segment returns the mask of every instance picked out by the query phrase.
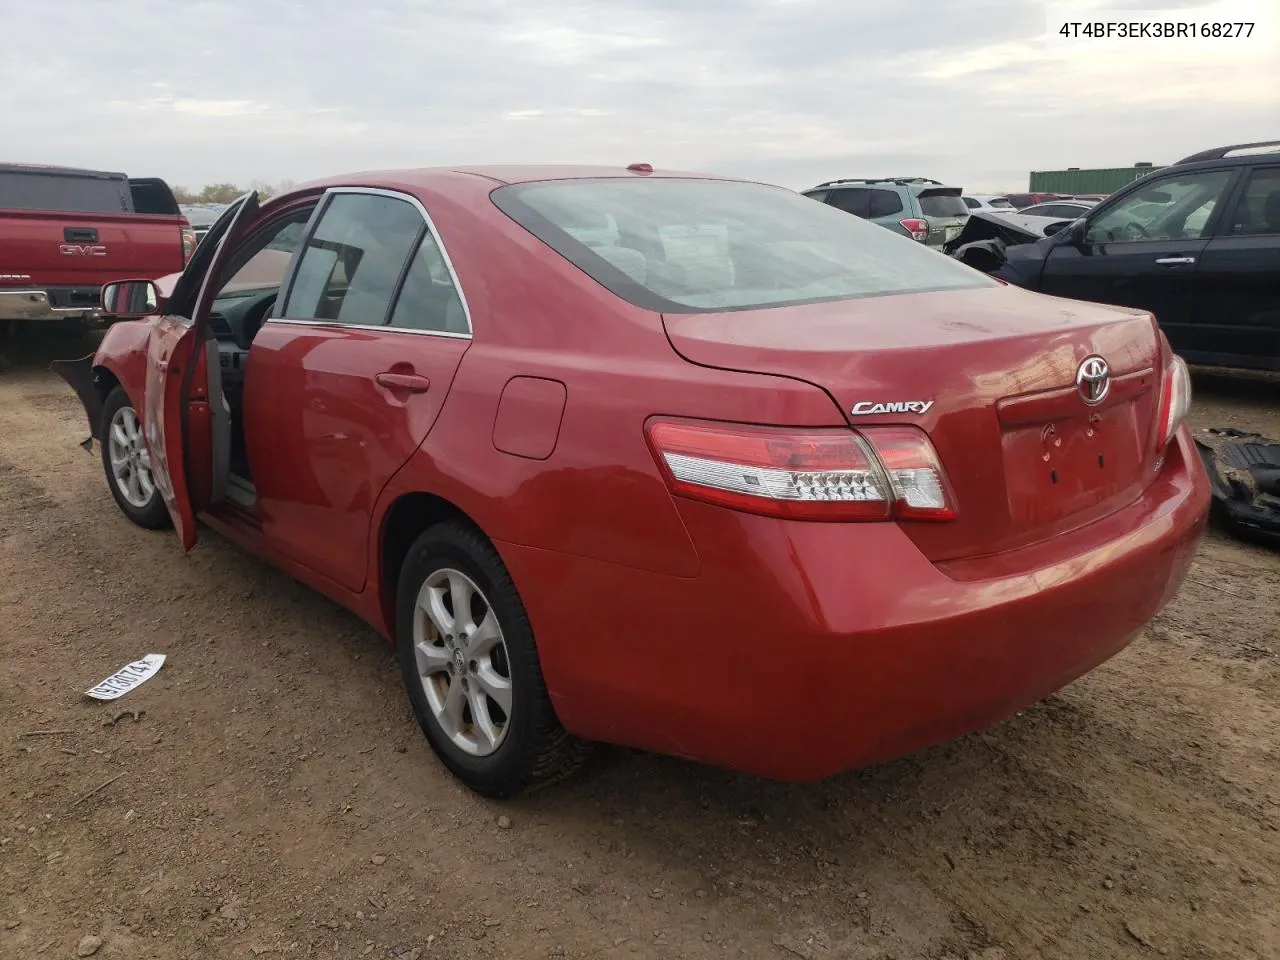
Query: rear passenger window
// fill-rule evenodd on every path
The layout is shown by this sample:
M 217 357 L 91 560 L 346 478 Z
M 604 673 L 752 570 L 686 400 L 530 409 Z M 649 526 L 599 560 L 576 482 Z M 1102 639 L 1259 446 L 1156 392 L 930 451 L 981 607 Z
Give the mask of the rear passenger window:
M 827 202 L 832 206 L 865 219 L 869 216 L 869 197 L 870 191 L 864 188 L 846 188 L 833 191 Z
M 900 197 L 895 191 L 881 190 L 870 190 L 869 218 L 879 218 L 901 213 L 904 208 Z
M 423 237 L 406 276 L 391 317 L 391 327 L 448 333 L 465 334 L 471 332 L 463 304 L 440 248 L 432 235 L 428 232 Z
M 385 324 L 399 277 L 425 223 L 417 208 L 407 201 L 388 196 L 354 193 L 333 195 L 303 253 L 282 315 L 286 317 L 311 318 L 352 325 L 377 326 Z
M 1280 234 L 1280 167 L 1255 169 L 1232 217 L 1231 232 L 1235 234 L 1258 235 L 1271 235 Z

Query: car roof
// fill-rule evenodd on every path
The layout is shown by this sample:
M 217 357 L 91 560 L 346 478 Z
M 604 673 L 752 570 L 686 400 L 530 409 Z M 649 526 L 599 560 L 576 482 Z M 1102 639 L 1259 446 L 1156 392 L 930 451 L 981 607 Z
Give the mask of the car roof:
M 442 187 L 459 177 L 482 178 L 501 185 L 576 179 L 685 178 L 732 181 L 737 178 L 702 173 L 654 168 L 650 171 L 635 170 L 620 166 L 554 164 L 491 164 L 485 165 L 416 168 L 363 171 L 301 184 L 294 190 L 301 190 L 337 186 L 393 186 L 412 189 L 433 189 Z
M 880 189 L 897 187 L 922 190 L 934 187 L 942 187 L 946 189 L 957 189 L 956 187 L 926 177 L 881 177 L 877 178 L 842 178 L 825 182 L 803 191 L 807 193 L 820 189 L 836 189 L 866 187 L 870 186 Z
M 1205 150 L 1184 158 L 1171 165 L 1176 167 L 1193 164 L 1212 162 L 1218 163 L 1229 162 L 1236 164 L 1245 164 L 1252 163 L 1260 156 L 1267 160 L 1269 156 L 1280 152 L 1280 140 L 1275 141 L 1262 141 L 1229 145 Z
M 128 179 L 126 174 L 119 172 L 86 169 L 44 164 L 24 163 L 0 163 L 0 173 L 35 173 L 42 174 L 117 180 Z

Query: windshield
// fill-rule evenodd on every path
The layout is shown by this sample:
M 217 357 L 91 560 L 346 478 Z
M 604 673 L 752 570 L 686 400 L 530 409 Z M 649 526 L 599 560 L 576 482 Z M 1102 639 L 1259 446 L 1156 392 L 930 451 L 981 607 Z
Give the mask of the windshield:
M 711 312 L 917 292 L 991 286 L 996 284 L 984 275 L 917 242 L 781 187 L 717 180 L 612 178 L 537 183 L 500 187 L 491 196 L 500 209 L 616 295 L 642 308 L 669 313 Z

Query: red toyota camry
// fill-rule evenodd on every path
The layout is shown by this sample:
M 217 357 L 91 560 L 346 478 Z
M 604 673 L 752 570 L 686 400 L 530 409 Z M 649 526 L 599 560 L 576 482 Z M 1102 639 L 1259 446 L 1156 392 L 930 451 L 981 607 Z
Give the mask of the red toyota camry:
M 180 277 L 105 287 L 107 309 L 145 286 L 154 313 L 112 324 L 95 356 L 56 365 L 83 401 L 113 496 L 128 519 L 149 528 L 171 525 L 189 550 L 202 523 L 356 612 L 395 643 L 409 698 L 426 737 L 444 764 L 475 791 L 504 797 L 568 774 L 596 740 L 635 746 L 778 778 L 807 780 L 907 752 L 994 723 L 1063 686 L 1122 649 L 1179 587 L 1207 518 L 1208 483 L 1182 421 L 1190 398 L 1187 372 L 1146 312 L 1056 299 L 1005 286 L 937 252 L 777 186 L 656 171 L 640 164 L 613 168 L 476 168 L 364 173 L 303 186 L 261 205 L 251 193 L 225 211 Z

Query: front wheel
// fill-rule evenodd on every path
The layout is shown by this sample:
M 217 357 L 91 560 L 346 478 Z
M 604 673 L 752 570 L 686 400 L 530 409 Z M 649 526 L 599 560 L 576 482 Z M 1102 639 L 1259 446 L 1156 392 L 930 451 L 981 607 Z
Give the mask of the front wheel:
M 123 388 L 117 385 L 109 394 L 104 403 L 100 430 L 102 458 L 109 489 L 123 513 L 137 525 L 149 529 L 160 529 L 171 525 L 171 519 L 151 474 L 149 453 L 144 441 L 141 419 Z
M 397 592 L 397 651 L 411 707 L 431 747 L 448 769 L 474 791 L 493 798 L 507 798 L 567 777 L 589 757 L 591 745 L 570 736 L 557 720 L 542 675 L 531 626 L 511 578 L 491 544 L 472 527 L 452 521 L 428 529 L 412 544 L 402 569 Z

